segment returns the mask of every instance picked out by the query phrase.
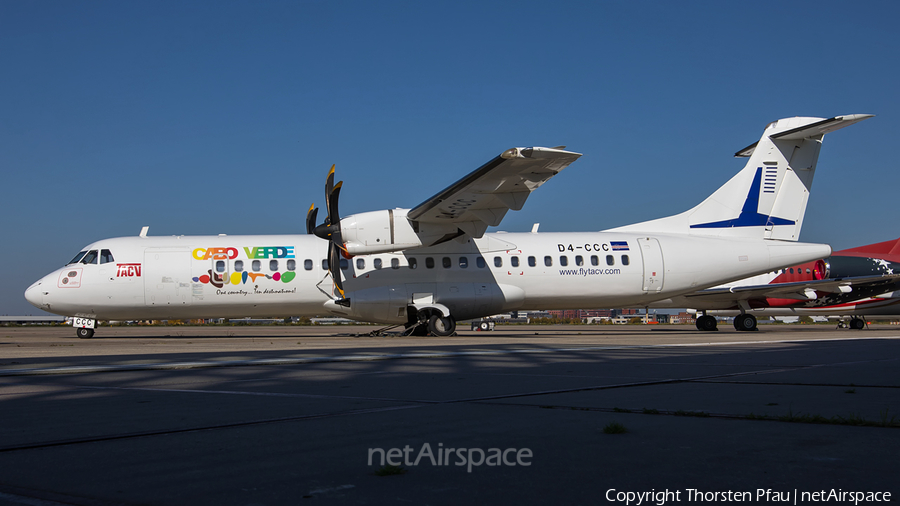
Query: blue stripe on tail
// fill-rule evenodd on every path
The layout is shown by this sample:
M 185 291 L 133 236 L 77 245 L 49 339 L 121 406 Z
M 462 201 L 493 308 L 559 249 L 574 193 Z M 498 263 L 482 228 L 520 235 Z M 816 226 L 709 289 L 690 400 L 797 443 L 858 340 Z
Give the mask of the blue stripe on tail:
M 745 227 L 776 225 L 796 225 L 795 221 L 762 214 L 758 212 L 759 199 L 762 171 L 762 167 L 759 167 L 756 173 L 743 207 L 740 214 L 737 218 L 722 221 L 691 225 L 690 228 L 722 228 Z

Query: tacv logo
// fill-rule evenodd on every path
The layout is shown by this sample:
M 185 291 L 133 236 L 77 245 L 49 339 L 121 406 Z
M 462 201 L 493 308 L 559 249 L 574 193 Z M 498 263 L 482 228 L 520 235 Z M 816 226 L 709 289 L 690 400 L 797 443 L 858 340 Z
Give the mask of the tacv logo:
M 795 225 L 795 221 L 762 214 L 758 212 L 759 199 L 762 171 L 762 167 L 759 167 L 756 173 L 743 207 L 740 214 L 737 218 L 721 221 L 691 225 L 690 228 L 720 228 L 743 227 L 778 225 Z

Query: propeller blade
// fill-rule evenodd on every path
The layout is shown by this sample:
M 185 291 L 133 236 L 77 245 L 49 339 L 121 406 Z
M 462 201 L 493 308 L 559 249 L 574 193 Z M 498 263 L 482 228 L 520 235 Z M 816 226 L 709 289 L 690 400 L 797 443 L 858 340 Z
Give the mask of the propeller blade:
M 330 213 L 331 207 L 331 198 L 333 190 L 334 184 L 335 165 L 333 164 L 329 172 L 327 177 L 325 189 L 326 205 L 326 209 L 329 214 L 326 219 L 326 224 L 330 225 L 332 222 Z
M 332 191 L 331 196 L 328 200 L 329 209 L 328 209 L 330 225 L 337 225 L 338 232 L 339 230 L 340 217 L 339 216 L 339 196 L 343 181 L 341 181 L 334 186 Z
M 306 222 L 307 234 L 313 234 L 316 226 L 316 219 L 318 210 L 313 203 L 309 209 L 307 215 Z
M 333 241 L 329 243 L 329 270 L 332 276 L 334 283 L 340 294 L 341 298 L 344 298 L 344 292 L 341 277 L 341 272 L 340 263 L 341 259 L 339 247 Z

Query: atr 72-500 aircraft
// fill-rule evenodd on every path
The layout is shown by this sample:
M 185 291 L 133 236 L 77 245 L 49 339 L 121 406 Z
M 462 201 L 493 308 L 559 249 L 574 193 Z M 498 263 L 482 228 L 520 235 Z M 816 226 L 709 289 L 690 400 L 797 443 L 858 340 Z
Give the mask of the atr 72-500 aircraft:
M 759 141 L 736 155 L 750 157 L 745 168 L 695 208 L 674 216 L 600 232 L 570 233 L 485 233 L 488 226 L 497 226 L 509 210 L 520 210 L 531 193 L 582 155 L 559 148 L 511 148 L 414 208 L 385 210 L 339 217 L 338 204 L 341 183 L 334 184 L 333 167 L 326 182 L 327 219 L 315 227 L 317 208 L 309 208 L 306 235 L 148 237 L 145 230 L 138 236 L 102 240 L 86 246 L 72 261 L 33 284 L 25 293 L 26 299 L 40 309 L 72 317 L 79 337 L 90 338 L 97 320 L 162 319 L 333 314 L 366 321 L 405 325 L 409 333 L 443 335 L 454 333 L 456 321 L 513 310 L 638 306 L 830 255 L 829 245 L 797 243 L 823 135 L 871 116 L 848 115 L 828 119 L 801 117 L 770 122 Z

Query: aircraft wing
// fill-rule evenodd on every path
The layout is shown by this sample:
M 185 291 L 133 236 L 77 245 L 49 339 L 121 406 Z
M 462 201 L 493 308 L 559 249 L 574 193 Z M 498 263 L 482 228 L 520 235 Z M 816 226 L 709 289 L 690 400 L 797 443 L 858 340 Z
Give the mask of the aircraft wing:
M 714 288 L 703 290 L 686 295 L 685 298 L 698 309 L 715 306 L 720 308 L 726 301 L 736 304 L 740 301 L 768 298 L 791 299 L 802 301 L 813 301 L 824 295 L 832 294 L 854 300 L 894 291 L 900 289 L 900 275 L 862 276 L 784 283 Z
M 530 193 L 579 158 L 582 154 L 566 151 L 561 146 L 553 148 L 534 147 L 509 149 L 461 179 L 415 207 L 407 215 L 409 220 L 443 225 L 452 224 L 473 237 L 481 237 L 489 226 L 497 226 L 508 211 L 521 209 Z

